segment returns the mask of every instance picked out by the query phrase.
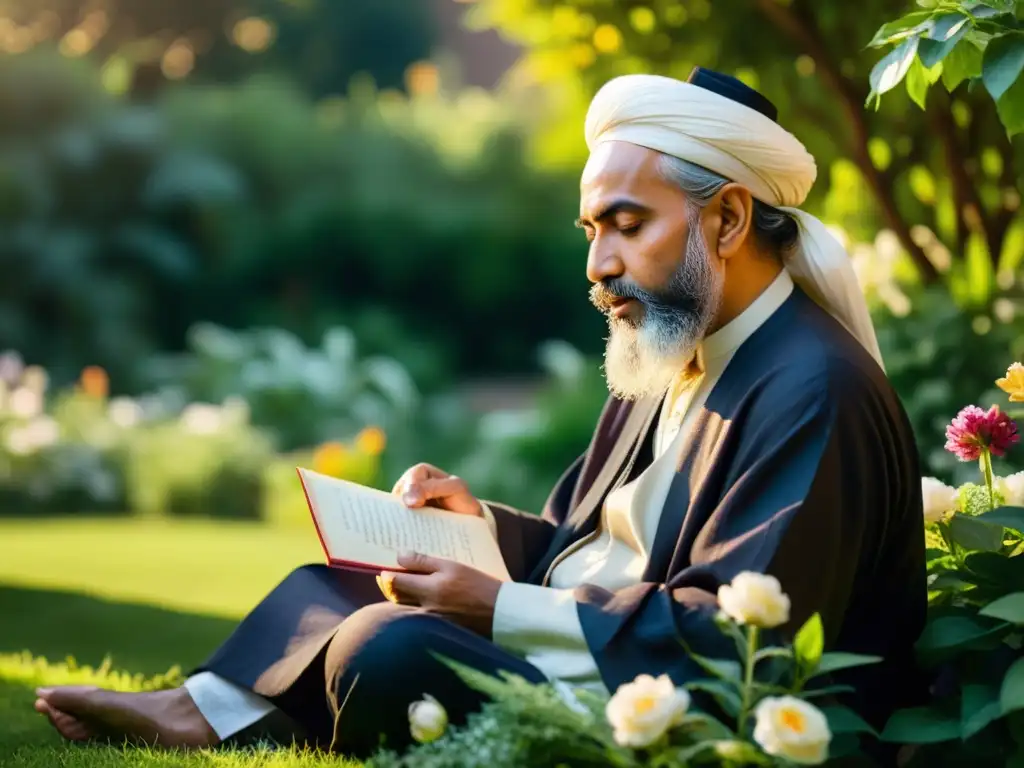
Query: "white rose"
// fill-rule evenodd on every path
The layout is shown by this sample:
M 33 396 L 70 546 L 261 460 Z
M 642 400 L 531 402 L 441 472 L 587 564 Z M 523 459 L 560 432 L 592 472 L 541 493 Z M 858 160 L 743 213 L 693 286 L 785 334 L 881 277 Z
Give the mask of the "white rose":
M 1004 496 L 1006 506 L 1024 506 L 1024 471 L 1000 478 L 996 481 L 996 490 Z
M 730 585 L 719 586 L 718 595 L 719 606 L 724 613 L 737 622 L 763 628 L 774 628 L 789 621 L 790 599 L 782 590 L 779 581 L 773 576 L 748 571 L 737 574 Z
M 425 743 L 433 741 L 441 737 L 447 728 L 448 720 L 447 712 L 439 702 L 429 695 L 424 694 L 424 699 L 411 703 L 408 709 L 411 736 L 418 742 Z
M 945 484 L 933 477 L 923 477 L 922 482 L 922 491 L 924 518 L 925 524 L 929 525 L 939 522 L 947 513 L 955 508 L 957 504 L 957 490 Z
M 633 682 L 621 685 L 606 705 L 606 717 L 613 727 L 615 740 L 620 746 L 635 747 L 646 747 L 658 740 L 670 728 L 681 723 L 690 704 L 690 696 L 685 690 L 677 688 L 667 675 L 663 674 L 656 678 L 642 673 Z
M 809 702 L 790 696 L 764 698 L 757 706 L 754 713 L 756 719 L 753 738 L 766 753 L 801 765 L 818 765 L 827 761 L 831 734 L 827 720 L 822 712 Z

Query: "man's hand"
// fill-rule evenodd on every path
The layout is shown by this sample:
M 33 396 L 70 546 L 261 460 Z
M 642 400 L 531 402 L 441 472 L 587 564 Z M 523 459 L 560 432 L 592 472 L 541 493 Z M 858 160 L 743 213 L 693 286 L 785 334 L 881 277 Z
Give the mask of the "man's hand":
M 394 602 L 418 606 L 444 617 L 485 637 L 490 639 L 495 605 L 502 582 L 480 571 L 458 563 L 415 553 L 399 555 L 398 564 L 412 572 L 408 573 L 383 572 L 378 578 L 378 583 L 386 597 Z
M 457 513 L 483 517 L 482 505 L 470 492 L 466 484 L 461 478 L 447 473 L 429 464 L 423 463 L 416 465 L 405 472 L 395 484 L 392 493 L 400 496 L 405 504 L 410 507 L 421 507 L 427 504 Z

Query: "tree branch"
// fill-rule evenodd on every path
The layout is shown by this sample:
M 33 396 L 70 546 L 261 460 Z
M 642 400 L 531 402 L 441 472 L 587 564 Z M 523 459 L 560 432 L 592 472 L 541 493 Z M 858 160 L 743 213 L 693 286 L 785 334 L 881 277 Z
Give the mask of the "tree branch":
M 932 126 L 942 145 L 943 154 L 952 185 L 953 198 L 957 216 L 957 250 L 963 251 L 970 231 L 982 232 L 987 242 L 991 242 L 978 192 L 964 163 L 965 155 L 957 137 L 957 129 L 950 109 L 952 101 L 948 93 L 942 88 L 935 87 L 927 112 Z
M 775 0 L 755 0 L 756 5 L 766 18 L 814 60 L 816 67 L 829 89 L 836 94 L 845 113 L 852 133 L 850 147 L 855 161 L 870 187 L 888 224 L 893 230 L 917 267 L 924 282 L 929 283 L 938 278 L 938 271 L 911 236 L 910 227 L 900 214 L 892 188 L 892 178 L 877 169 L 871 159 L 869 149 L 870 134 L 864 110 L 867 93 L 859 86 L 844 76 L 830 54 L 809 11 L 798 14 L 792 5 L 784 5 Z

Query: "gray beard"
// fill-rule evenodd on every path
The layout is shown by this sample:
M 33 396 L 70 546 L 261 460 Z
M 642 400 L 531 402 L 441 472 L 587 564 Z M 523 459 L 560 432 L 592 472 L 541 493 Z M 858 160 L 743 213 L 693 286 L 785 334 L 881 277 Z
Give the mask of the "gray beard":
M 645 306 L 639 325 L 627 319 L 609 317 L 609 335 L 603 366 L 609 391 L 618 398 L 629 401 L 663 394 L 694 357 L 697 349 L 717 315 L 722 297 L 722 277 L 713 267 L 710 254 L 699 228 L 699 211 L 695 206 L 689 215 L 690 230 L 684 260 L 664 291 L 657 297 L 634 287 L 628 292 Z

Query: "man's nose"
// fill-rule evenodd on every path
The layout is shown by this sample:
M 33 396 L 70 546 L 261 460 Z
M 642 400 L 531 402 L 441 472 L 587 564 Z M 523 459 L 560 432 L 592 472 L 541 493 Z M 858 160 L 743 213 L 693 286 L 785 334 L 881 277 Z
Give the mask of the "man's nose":
M 625 272 L 624 264 L 613 242 L 599 237 L 592 242 L 588 255 L 587 268 L 586 272 L 588 280 L 593 283 L 598 283 L 607 279 L 621 277 Z

